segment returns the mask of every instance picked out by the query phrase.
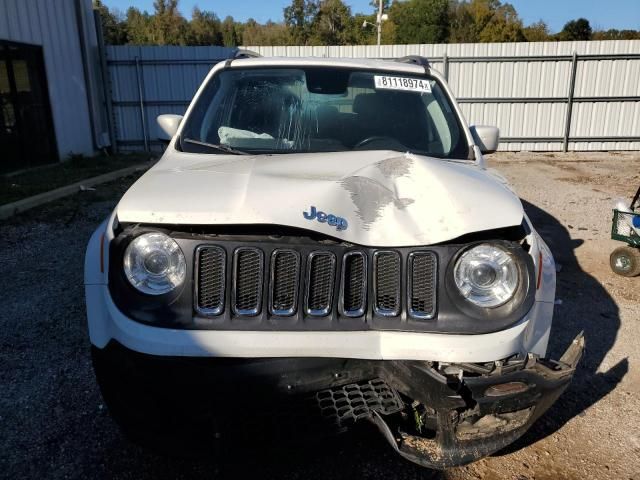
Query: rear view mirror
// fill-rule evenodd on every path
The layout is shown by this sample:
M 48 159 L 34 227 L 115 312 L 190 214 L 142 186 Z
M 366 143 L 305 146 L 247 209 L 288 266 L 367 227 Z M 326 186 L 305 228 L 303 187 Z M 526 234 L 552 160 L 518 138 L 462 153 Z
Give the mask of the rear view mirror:
M 157 121 L 159 129 L 158 139 L 162 141 L 170 141 L 175 135 L 183 118 L 183 115 L 169 114 L 162 114 L 157 117 Z
M 493 153 L 498 149 L 499 141 L 499 130 L 497 127 L 480 125 L 478 126 L 471 126 L 470 129 L 472 135 L 475 143 L 480 149 L 482 153 Z

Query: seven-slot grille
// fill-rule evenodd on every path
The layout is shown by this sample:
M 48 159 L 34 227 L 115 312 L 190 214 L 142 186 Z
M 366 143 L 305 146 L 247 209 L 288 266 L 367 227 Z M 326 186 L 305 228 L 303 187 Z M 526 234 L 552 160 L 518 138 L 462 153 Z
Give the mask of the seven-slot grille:
M 414 251 L 404 258 L 394 250 L 379 250 L 374 252 L 370 261 L 367 253 L 360 251 L 349 251 L 338 257 L 333 251 L 321 250 L 303 254 L 291 248 L 276 248 L 266 259 L 262 249 L 254 247 L 241 247 L 227 253 L 232 260 L 232 277 L 228 279 L 226 273 L 227 254 L 221 246 L 202 246 L 197 249 L 196 266 L 196 311 L 203 316 L 216 316 L 224 314 L 226 297 L 235 316 L 256 316 L 263 312 L 263 296 L 267 297 L 269 314 L 283 317 L 292 316 L 302 312 L 308 316 L 322 317 L 332 314 L 337 307 L 338 314 L 349 317 L 362 317 L 371 309 L 376 316 L 399 317 L 405 307 L 407 316 L 416 319 L 432 319 L 436 313 L 437 257 L 432 251 Z M 368 275 L 368 266 L 372 266 L 372 276 Z M 406 287 L 406 298 L 401 296 Z M 369 301 L 368 291 L 373 292 Z M 407 283 L 403 288 L 403 277 Z

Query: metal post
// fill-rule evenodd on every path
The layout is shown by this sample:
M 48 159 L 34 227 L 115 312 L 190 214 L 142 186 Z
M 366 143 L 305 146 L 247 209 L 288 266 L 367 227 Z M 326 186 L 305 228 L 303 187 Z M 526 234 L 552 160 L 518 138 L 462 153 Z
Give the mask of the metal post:
M 98 10 L 94 10 L 94 19 L 98 44 L 98 53 L 100 60 L 100 66 L 102 86 L 103 99 L 106 110 L 107 123 L 111 145 L 111 150 L 114 154 L 118 152 L 117 137 L 115 127 L 115 119 L 113 107 L 113 102 L 110 85 L 110 78 L 107 64 L 104 39 L 100 14 Z
M 445 51 L 442 58 L 443 66 L 443 74 L 445 78 L 446 79 L 448 83 L 449 77 L 449 61 L 448 56 Z
M 144 147 L 145 151 L 149 152 L 149 142 L 147 132 L 146 117 L 143 92 L 141 70 L 140 63 L 140 59 L 137 55 L 135 58 L 136 76 L 137 83 L 139 96 L 140 109 L 140 113 L 143 136 L 144 143 Z
M 383 0 L 379 0 L 378 12 L 377 19 L 377 44 L 380 51 L 381 39 L 382 16 L 383 8 Z
M 566 152 L 568 151 L 568 146 L 570 135 L 571 126 L 572 118 L 572 112 L 574 96 L 576 77 L 577 68 L 578 56 L 574 51 L 572 59 L 571 71 L 569 88 L 567 102 L 567 106 L 565 127 L 563 141 L 563 151 Z
M 89 65 L 89 60 L 87 48 L 87 42 L 86 31 L 83 14 L 84 8 L 81 0 L 75 0 L 74 5 L 76 17 L 76 24 L 81 55 L 84 78 L 84 87 L 87 105 L 89 120 L 89 125 L 91 132 L 91 138 L 94 151 L 99 148 L 101 143 L 97 137 L 96 127 L 94 118 L 96 114 L 93 99 L 93 81 Z

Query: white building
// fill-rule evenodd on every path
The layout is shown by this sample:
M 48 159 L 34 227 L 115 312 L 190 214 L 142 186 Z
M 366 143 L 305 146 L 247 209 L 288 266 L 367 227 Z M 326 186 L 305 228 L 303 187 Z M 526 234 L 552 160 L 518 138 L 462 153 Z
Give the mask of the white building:
M 108 128 L 104 111 L 104 96 L 95 23 L 91 0 L 0 0 L 0 173 L 62 160 L 73 154 L 90 155 L 109 144 Z

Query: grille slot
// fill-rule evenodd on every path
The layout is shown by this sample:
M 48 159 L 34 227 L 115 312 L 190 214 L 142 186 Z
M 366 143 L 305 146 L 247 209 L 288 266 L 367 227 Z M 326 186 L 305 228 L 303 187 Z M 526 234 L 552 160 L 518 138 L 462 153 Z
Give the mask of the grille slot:
M 256 315 L 260 312 L 262 303 L 263 265 L 263 255 L 262 251 L 254 248 L 239 248 L 235 251 L 234 258 L 234 287 L 232 304 L 234 312 L 238 315 L 246 315 L 251 316 Z
M 414 252 L 409 255 L 408 276 L 408 302 L 409 316 L 421 319 L 430 319 L 435 315 L 437 270 L 437 262 L 435 254 L 428 252 Z
M 297 311 L 298 288 L 300 265 L 300 258 L 298 253 L 292 250 L 275 250 L 272 255 L 271 260 L 270 303 L 270 313 L 274 315 L 285 316 L 291 316 Z
M 365 254 L 361 252 L 348 252 L 343 258 L 341 300 L 342 314 L 352 317 L 359 317 L 363 315 L 366 310 L 366 287 L 367 283 L 366 270 L 367 263 Z
M 400 314 L 401 280 L 401 263 L 400 256 L 397 252 L 389 251 L 379 251 L 374 254 L 374 309 L 379 315 L 388 316 L 396 316 Z
M 197 250 L 197 258 L 198 266 L 197 270 L 196 295 L 196 308 L 199 313 L 205 315 L 219 315 L 224 312 L 225 294 L 226 268 L 226 254 L 223 248 L 212 246 L 214 247 L 202 247 Z
M 326 316 L 331 310 L 334 285 L 335 269 L 336 258 L 334 254 L 330 252 L 312 252 L 309 256 L 307 281 L 306 304 L 305 310 L 307 314 L 314 316 Z

